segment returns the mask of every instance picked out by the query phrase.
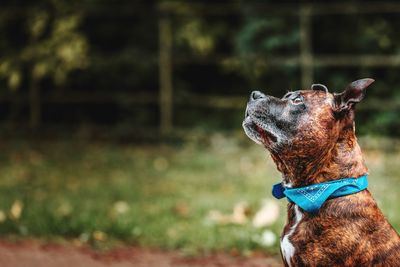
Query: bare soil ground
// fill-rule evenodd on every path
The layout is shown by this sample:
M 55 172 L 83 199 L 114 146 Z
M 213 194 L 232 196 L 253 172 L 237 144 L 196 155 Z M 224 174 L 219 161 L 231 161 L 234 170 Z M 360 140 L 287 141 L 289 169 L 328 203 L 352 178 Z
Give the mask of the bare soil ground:
M 0 240 L 0 267 L 72 267 L 103 267 L 107 266 L 118 267 L 128 267 L 132 266 L 139 267 L 218 267 L 226 266 L 233 267 L 239 266 L 244 267 L 277 267 L 282 265 L 278 259 L 259 254 L 255 254 L 250 257 L 234 256 L 227 253 L 217 253 L 200 257 L 184 257 L 179 252 L 171 251 L 165 251 L 135 247 L 124 247 L 116 248 L 110 251 L 104 252 L 95 251 L 87 247 L 78 247 L 71 244 L 65 245 L 44 243 L 39 241 L 34 240 L 13 242 Z

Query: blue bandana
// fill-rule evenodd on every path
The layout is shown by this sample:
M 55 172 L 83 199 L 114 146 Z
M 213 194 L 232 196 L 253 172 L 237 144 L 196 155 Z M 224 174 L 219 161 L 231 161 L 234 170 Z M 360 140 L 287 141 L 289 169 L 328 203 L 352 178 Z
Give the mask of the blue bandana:
M 306 211 L 312 213 L 317 213 L 327 199 L 335 198 L 352 194 L 365 190 L 368 186 L 368 176 L 365 175 L 357 178 L 346 178 L 312 185 L 298 188 L 289 188 L 285 187 L 280 183 L 273 186 L 272 194 L 275 198 L 280 199 L 286 197 L 289 201 L 293 202 Z

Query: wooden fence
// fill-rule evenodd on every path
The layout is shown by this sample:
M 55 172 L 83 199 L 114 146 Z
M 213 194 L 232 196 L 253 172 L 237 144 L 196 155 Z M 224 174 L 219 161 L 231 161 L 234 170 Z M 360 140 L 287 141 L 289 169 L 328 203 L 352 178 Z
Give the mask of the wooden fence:
M 39 101 L 46 103 L 75 103 L 79 102 L 92 103 L 101 103 L 113 101 L 120 99 L 130 103 L 157 103 L 159 107 L 159 124 L 160 132 L 165 134 L 173 131 L 173 107 L 180 100 L 174 100 L 174 62 L 181 64 L 195 61 L 195 59 L 176 59 L 173 50 L 174 29 L 172 27 L 174 18 L 179 17 L 192 16 L 191 10 L 196 10 L 197 15 L 214 16 L 238 13 L 237 4 L 225 4 L 217 3 L 210 6 L 190 3 L 186 4 L 170 2 L 164 2 L 159 8 L 159 74 L 159 82 L 160 86 L 158 96 L 144 91 L 138 94 L 126 93 L 102 93 L 90 94 L 81 92 L 71 92 L 60 95 L 56 93 L 40 97 L 36 94 L 21 96 L 23 101 L 30 102 L 30 112 L 34 114 L 35 120 L 40 120 L 41 115 L 37 109 Z M 350 3 L 306 4 L 258 4 L 254 10 L 258 15 L 268 14 L 290 16 L 298 16 L 300 37 L 299 44 L 299 54 L 295 56 L 271 56 L 264 63 L 271 66 L 298 66 L 301 71 L 301 84 L 303 88 L 307 88 L 313 83 L 314 77 L 313 71 L 315 67 L 344 67 L 359 66 L 392 68 L 400 66 L 400 54 L 389 55 L 369 54 L 356 56 L 335 54 L 314 56 L 312 42 L 312 22 L 314 16 L 341 14 L 353 15 L 358 14 L 371 14 L 400 13 L 400 2 L 366 2 L 358 4 Z M 237 96 L 195 95 L 187 95 L 186 103 L 195 106 L 204 106 L 216 108 L 242 108 L 248 96 Z M 400 103 L 395 102 L 389 103 L 383 103 L 377 100 L 369 100 L 369 108 L 386 109 L 400 109 Z M 205 58 L 204 60 L 216 63 L 225 60 L 241 60 L 245 59 L 228 55 L 218 55 L 212 58 Z M 13 94 L 1 96 L 0 102 L 13 102 Z
M 319 15 L 345 14 L 350 15 L 358 14 L 395 13 L 400 13 L 400 2 L 377 2 L 359 4 L 345 3 L 309 4 L 294 5 L 290 4 L 259 4 L 255 10 L 260 14 L 266 14 L 298 16 L 300 37 L 299 48 L 300 52 L 298 56 L 282 57 L 270 57 L 263 64 L 278 66 L 286 65 L 299 66 L 301 70 L 301 82 L 302 88 L 308 88 L 313 82 L 314 78 L 313 67 L 343 67 L 356 66 L 379 67 L 400 67 L 400 55 L 386 55 L 370 54 L 353 56 L 349 55 L 324 55 L 314 56 L 312 45 L 312 21 L 314 16 Z M 232 4 L 214 4 L 210 6 L 190 4 L 185 7 L 169 3 L 159 7 L 163 15 L 160 19 L 160 62 L 159 66 L 160 78 L 160 95 L 159 102 L 161 115 L 160 128 L 163 133 L 170 131 L 173 126 L 173 116 L 172 112 L 173 104 L 173 71 L 172 61 L 173 55 L 171 43 L 173 31 L 170 20 L 177 16 L 190 16 L 189 10 L 196 9 L 197 14 L 208 15 L 218 15 L 231 13 L 236 13 L 238 9 Z M 242 108 L 248 96 L 238 97 L 196 96 L 187 100 L 194 104 L 223 108 Z M 389 103 L 376 100 L 369 100 L 368 108 L 374 108 L 382 110 L 400 109 L 400 103 L 396 102 Z M 216 62 L 229 59 L 229 56 L 218 56 L 212 59 Z M 239 57 L 234 59 L 241 60 Z

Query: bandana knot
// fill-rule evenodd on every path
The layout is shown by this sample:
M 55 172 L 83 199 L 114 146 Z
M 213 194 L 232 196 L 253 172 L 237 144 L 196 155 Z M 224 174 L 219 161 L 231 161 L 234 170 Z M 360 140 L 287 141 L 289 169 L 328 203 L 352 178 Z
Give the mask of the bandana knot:
M 354 194 L 364 190 L 368 187 L 368 175 L 364 175 L 357 178 L 345 178 L 337 180 L 296 188 L 291 188 L 285 187 L 280 183 L 273 185 L 272 194 L 275 198 L 280 199 L 286 197 L 291 202 L 295 203 L 304 210 L 311 213 L 317 213 L 327 199 L 335 198 Z

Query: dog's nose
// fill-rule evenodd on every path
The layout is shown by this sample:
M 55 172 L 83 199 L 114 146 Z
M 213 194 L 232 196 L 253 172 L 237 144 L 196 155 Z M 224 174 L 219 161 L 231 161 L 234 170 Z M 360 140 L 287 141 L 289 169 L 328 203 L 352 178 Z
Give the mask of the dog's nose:
M 267 97 L 264 95 L 266 94 L 264 94 L 259 91 L 253 91 L 250 96 L 250 100 L 255 100 L 263 98 Z

